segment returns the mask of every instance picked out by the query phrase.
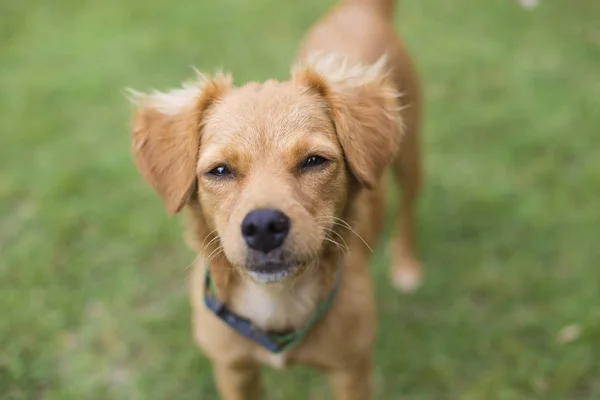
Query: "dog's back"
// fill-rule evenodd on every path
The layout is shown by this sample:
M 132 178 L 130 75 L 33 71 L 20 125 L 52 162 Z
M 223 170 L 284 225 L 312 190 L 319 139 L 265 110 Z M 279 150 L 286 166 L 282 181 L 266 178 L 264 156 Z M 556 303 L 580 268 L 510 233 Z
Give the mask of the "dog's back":
M 317 22 L 307 34 L 300 52 L 300 57 L 305 57 L 311 53 L 320 51 L 346 54 L 350 61 L 366 64 L 375 63 L 383 54 L 387 54 L 389 58 L 389 66 L 393 68 L 399 87 L 404 95 L 410 96 L 413 104 L 418 98 L 419 89 L 417 76 L 402 43 L 395 32 L 393 21 L 395 0 L 342 0 L 339 5 Z
M 382 54 L 391 50 L 397 44 L 391 39 L 395 38 L 391 22 L 393 13 L 393 0 L 343 0 L 340 4 L 316 23 L 307 34 L 304 45 L 301 50 L 302 55 L 318 50 L 347 54 L 354 62 L 369 63 L 374 63 Z

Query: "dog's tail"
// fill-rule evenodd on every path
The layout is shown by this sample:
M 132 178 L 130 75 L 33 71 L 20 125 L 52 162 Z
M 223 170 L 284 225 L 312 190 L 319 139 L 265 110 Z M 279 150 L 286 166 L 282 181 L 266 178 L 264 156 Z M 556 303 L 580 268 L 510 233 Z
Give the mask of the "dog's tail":
M 396 0 L 345 0 L 342 2 L 349 3 L 358 3 L 374 10 L 379 14 L 388 18 L 393 18 L 396 2 Z

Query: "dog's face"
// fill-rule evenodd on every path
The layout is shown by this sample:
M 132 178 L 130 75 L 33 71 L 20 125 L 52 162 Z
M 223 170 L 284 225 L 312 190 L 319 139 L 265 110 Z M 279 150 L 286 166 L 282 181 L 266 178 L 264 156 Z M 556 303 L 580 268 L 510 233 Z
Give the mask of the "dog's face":
M 326 63 L 296 68 L 292 81 L 255 83 L 234 89 L 229 78 L 222 77 L 168 93 L 159 93 L 142 97 L 134 128 L 134 146 L 137 162 L 145 177 L 163 198 L 170 212 L 178 212 L 193 196 L 197 199 L 209 231 L 215 232 L 230 264 L 259 283 L 276 282 L 300 273 L 309 265 L 316 263 L 327 247 L 339 241 L 332 229 L 337 218 L 341 217 L 346 206 L 352 178 L 368 188 L 376 185 L 396 148 L 399 132 L 396 92 L 378 67 L 349 67 L 342 63 L 334 64 L 329 58 Z
M 232 89 L 207 112 L 202 134 L 196 173 L 200 206 L 211 229 L 216 230 L 228 260 L 235 266 L 248 272 L 251 277 L 260 282 L 279 280 L 313 262 L 322 251 L 328 231 L 343 209 L 347 192 L 347 177 L 343 153 L 325 103 L 318 95 L 290 82 L 282 83 L 268 82 L 263 84 L 250 84 L 238 89 Z

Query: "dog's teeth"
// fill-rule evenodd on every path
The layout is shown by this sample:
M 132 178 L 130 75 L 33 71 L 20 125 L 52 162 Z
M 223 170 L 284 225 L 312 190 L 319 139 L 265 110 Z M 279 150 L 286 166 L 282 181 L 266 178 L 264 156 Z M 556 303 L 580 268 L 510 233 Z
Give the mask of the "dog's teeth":
M 260 283 L 270 283 L 279 281 L 283 279 L 288 273 L 288 271 L 281 271 L 279 272 L 271 273 L 267 273 L 249 272 L 253 279 Z

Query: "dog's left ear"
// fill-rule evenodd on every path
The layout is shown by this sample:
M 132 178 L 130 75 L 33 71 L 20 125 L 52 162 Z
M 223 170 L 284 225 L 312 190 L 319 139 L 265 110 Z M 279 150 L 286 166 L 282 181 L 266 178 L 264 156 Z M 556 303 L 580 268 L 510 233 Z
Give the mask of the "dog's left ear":
M 314 91 L 324 98 L 335 126 L 339 140 L 351 171 L 361 185 L 367 188 L 375 187 L 398 149 L 402 126 L 400 118 L 399 95 L 394 84 L 385 69 L 385 58 L 380 59 L 377 63 L 367 66 L 349 64 L 344 57 L 333 55 L 319 55 L 311 57 L 308 61 L 296 66 L 292 73 L 294 82 Z
M 135 161 L 142 175 L 161 197 L 169 213 L 173 215 L 180 211 L 192 195 L 196 181 L 196 164 L 198 160 L 199 147 L 203 121 L 212 104 L 220 99 L 232 85 L 231 76 L 219 75 L 214 78 L 199 77 L 198 81 L 166 93 L 156 92 L 149 94 L 131 92 L 137 107 L 133 123 L 132 142 Z

